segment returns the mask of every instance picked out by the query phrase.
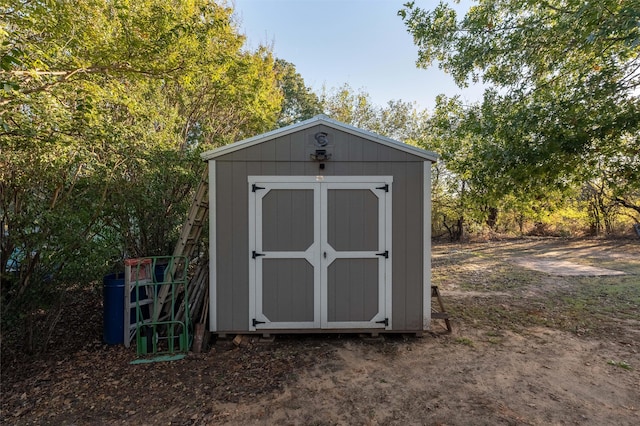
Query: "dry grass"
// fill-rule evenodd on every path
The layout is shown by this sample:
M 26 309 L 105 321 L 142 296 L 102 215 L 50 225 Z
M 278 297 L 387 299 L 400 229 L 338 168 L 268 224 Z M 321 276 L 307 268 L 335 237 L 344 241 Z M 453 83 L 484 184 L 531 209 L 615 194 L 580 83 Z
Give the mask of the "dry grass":
M 433 253 L 433 282 L 440 287 L 452 316 L 459 321 L 480 326 L 516 331 L 531 326 L 544 326 L 580 334 L 625 334 L 631 328 L 640 329 L 640 244 L 636 242 L 591 240 L 565 241 L 556 242 L 547 240 L 518 240 L 513 242 L 476 244 L 464 246 L 450 245 L 435 245 Z M 541 272 L 530 270 L 512 263 L 513 259 L 523 255 L 566 260 L 578 264 L 608 268 L 627 273 L 619 276 L 554 276 Z

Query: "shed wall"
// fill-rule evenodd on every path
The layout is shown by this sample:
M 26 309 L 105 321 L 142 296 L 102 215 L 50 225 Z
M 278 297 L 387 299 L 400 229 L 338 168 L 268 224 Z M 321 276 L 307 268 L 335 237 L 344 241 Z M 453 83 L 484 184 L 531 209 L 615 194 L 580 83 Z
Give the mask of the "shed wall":
M 218 333 L 248 331 L 249 311 L 249 286 L 248 175 L 280 176 L 393 176 L 392 199 L 392 322 L 394 331 L 417 331 L 423 328 L 423 247 L 424 183 L 424 159 L 323 125 L 319 125 L 312 128 L 287 135 L 218 157 L 215 166 L 216 267 L 217 273 L 216 320 Z M 319 163 L 309 160 L 309 140 L 318 131 L 328 132 L 332 141 L 332 159 L 326 162 L 324 171 L 319 169 Z

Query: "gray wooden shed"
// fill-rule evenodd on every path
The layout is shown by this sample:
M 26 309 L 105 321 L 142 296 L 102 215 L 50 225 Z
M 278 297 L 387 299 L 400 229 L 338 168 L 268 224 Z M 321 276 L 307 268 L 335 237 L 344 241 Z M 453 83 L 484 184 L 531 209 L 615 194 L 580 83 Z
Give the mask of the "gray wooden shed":
M 431 165 L 437 158 L 436 154 L 319 115 L 305 121 L 203 153 L 209 168 L 210 260 L 210 330 L 219 335 L 238 333 L 353 332 L 379 333 L 384 332 L 420 334 L 430 326 L 431 314 L 430 255 L 431 208 L 430 191 Z

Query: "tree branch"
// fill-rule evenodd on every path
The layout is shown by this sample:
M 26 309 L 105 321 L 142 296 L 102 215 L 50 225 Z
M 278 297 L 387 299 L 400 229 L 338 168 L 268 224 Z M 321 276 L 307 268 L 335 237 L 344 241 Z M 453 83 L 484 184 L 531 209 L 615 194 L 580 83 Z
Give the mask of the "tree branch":
M 0 75 L 7 74 L 19 77 L 29 76 L 42 77 L 50 76 L 59 78 L 45 84 L 29 89 L 21 91 L 22 96 L 47 90 L 52 86 L 66 82 L 76 75 L 81 74 L 107 74 L 108 72 L 129 73 L 138 74 L 153 77 L 172 73 L 181 69 L 181 66 L 160 71 L 151 71 L 131 68 L 128 64 L 112 64 L 114 65 L 87 67 L 70 70 L 52 71 L 30 70 L 16 70 L 8 72 L 0 72 Z M 17 96 L 0 99 L 0 106 L 4 106 L 14 100 Z
M 629 201 L 619 197 L 616 197 L 613 201 L 617 204 L 618 204 L 626 208 L 628 208 L 640 213 L 640 205 L 636 205 L 630 202 Z
M 573 14 L 577 13 L 577 11 L 561 8 L 554 6 L 545 1 L 541 2 L 542 6 L 560 13 L 567 14 Z

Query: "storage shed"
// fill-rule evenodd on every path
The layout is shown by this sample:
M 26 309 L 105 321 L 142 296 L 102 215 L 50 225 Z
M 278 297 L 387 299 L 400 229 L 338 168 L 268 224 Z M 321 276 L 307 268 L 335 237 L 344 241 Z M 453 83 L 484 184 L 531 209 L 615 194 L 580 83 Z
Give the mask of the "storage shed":
M 203 153 L 209 168 L 210 260 L 210 329 L 214 334 L 257 333 L 264 334 L 305 332 L 414 333 L 419 335 L 431 325 L 430 255 L 431 208 L 430 191 L 431 165 L 438 158 L 436 154 L 319 115 L 305 121 Z

